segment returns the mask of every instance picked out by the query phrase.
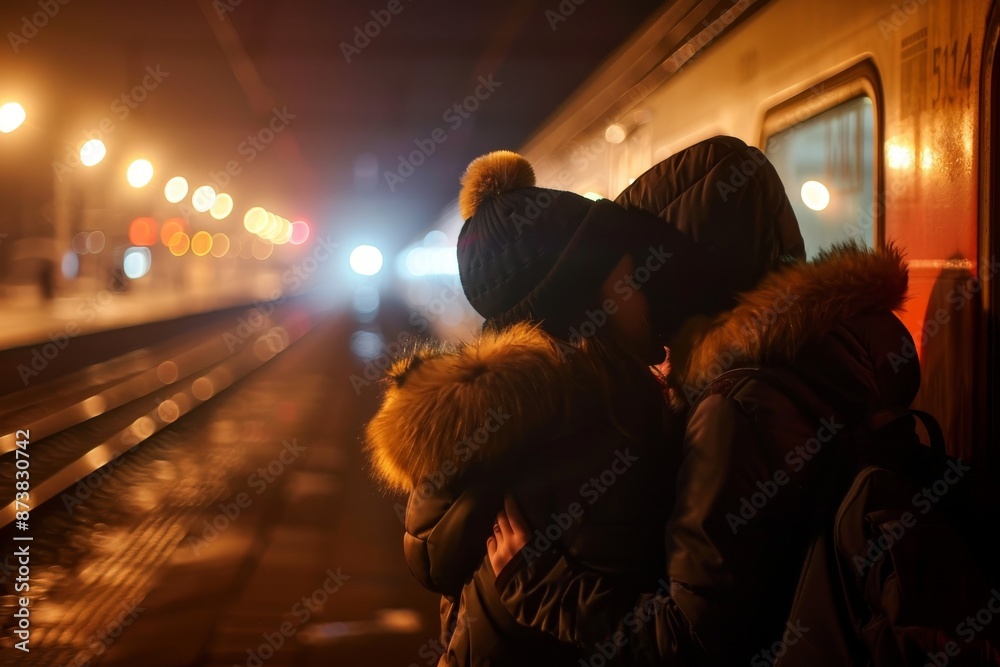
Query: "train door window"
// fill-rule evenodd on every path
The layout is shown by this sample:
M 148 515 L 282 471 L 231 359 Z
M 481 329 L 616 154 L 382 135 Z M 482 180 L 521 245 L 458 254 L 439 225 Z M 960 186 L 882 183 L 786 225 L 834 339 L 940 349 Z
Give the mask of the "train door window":
M 799 223 L 808 258 L 813 258 L 817 252 L 835 243 L 854 240 L 872 248 L 876 243 L 875 186 L 875 120 L 871 97 L 864 95 L 840 103 L 816 115 L 788 127 L 767 137 L 765 151 L 783 182 L 788 196 Z

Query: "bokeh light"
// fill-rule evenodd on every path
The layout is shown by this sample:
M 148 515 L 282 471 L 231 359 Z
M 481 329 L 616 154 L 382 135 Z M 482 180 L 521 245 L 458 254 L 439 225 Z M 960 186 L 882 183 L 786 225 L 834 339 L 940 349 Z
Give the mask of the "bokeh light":
M 805 205 L 811 209 L 817 211 L 822 211 L 828 207 L 830 200 L 830 194 L 826 186 L 817 181 L 811 180 L 802 184 L 801 191 L 801 197 Z
M 135 246 L 151 246 L 155 244 L 157 237 L 157 223 L 153 218 L 147 217 L 141 217 L 133 220 L 130 225 L 128 234 L 130 242 Z
M 176 233 L 185 231 L 187 226 L 185 221 L 181 218 L 168 218 L 163 224 L 160 231 L 160 238 L 164 246 L 171 246 L 171 240 Z
M 196 189 L 192 195 L 192 205 L 195 210 L 199 212 L 205 212 L 210 210 L 216 201 L 217 196 L 214 188 L 208 185 L 203 185 Z
M 134 280 L 142 277 L 147 274 L 151 266 L 151 255 L 149 249 L 145 247 L 132 247 L 125 251 L 123 259 L 123 271 L 127 277 Z
M 100 253 L 105 248 L 106 240 L 104 233 L 98 230 L 89 233 L 86 240 L 86 246 L 87 252 L 94 254 Z
M 205 231 L 198 231 L 191 239 L 191 252 L 197 256 L 206 256 L 211 250 L 213 241 L 212 240 L 212 235 Z
M 23 123 L 26 118 L 26 113 L 22 105 L 16 102 L 8 102 L 0 107 L 0 133 L 9 133 L 15 130 Z
M 258 238 L 253 240 L 252 249 L 252 253 L 253 257 L 259 260 L 264 260 L 270 257 L 273 251 L 273 244 L 266 240 Z
M 310 230 L 308 223 L 302 220 L 298 220 L 291 223 L 292 230 L 289 242 L 294 245 L 301 245 L 309 238 Z
M 232 212 L 234 205 L 232 197 L 226 193 L 219 193 L 216 197 L 214 202 L 210 208 L 210 215 L 217 220 L 225 219 Z
M 126 176 L 129 184 L 135 188 L 140 188 L 146 186 L 152 179 L 154 172 L 152 164 L 147 159 L 137 159 L 130 164 L 127 170 Z
M 350 254 L 349 261 L 351 268 L 357 273 L 361 275 L 370 276 L 377 274 L 381 269 L 383 264 L 383 257 L 381 252 L 375 246 L 369 245 L 358 245 Z
M 190 247 L 190 239 L 186 233 L 181 231 L 174 233 L 169 242 L 169 249 L 172 254 L 179 257 L 187 253 Z
M 79 152 L 81 163 L 85 166 L 94 166 L 100 163 L 106 155 L 107 151 L 105 144 L 99 139 L 91 139 L 82 145 Z
M 226 234 L 220 232 L 213 235 L 212 238 L 212 243 L 210 251 L 213 257 L 220 258 L 224 257 L 230 250 L 230 240 Z
M 261 207 L 253 207 L 246 212 L 244 219 L 244 228 L 251 233 L 256 234 L 264 229 L 268 222 L 268 214 L 266 210 Z
M 189 187 L 187 180 L 183 177 L 179 176 L 175 176 L 168 180 L 164 188 L 164 194 L 167 201 L 171 203 L 180 203 L 188 193 Z

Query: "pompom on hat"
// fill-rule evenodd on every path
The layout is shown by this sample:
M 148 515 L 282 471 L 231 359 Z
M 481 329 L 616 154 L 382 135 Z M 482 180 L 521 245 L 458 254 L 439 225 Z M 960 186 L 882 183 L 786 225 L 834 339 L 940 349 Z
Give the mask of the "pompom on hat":
M 561 337 L 597 302 L 601 287 L 615 266 L 633 249 L 646 248 L 655 240 L 662 243 L 663 223 L 654 216 L 642 211 L 630 211 L 608 200 L 593 201 L 571 192 L 536 187 L 533 167 L 525 158 L 511 151 L 495 151 L 472 161 L 462 178 L 458 205 L 465 222 L 458 239 L 458 268 L 464 291 L 471 305 L 485 318 L 487 325 L 506 326 L 518 321 L 540 321 L 550 333 Z

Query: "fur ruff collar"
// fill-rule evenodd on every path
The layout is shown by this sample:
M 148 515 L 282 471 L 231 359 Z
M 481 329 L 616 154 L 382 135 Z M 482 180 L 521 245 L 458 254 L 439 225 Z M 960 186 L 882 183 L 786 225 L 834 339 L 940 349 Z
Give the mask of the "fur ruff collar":
M 685 389 L 678 398 L 684 400 L 692 387 L 698 394 L 720 373 L 730 369 L 792 360 L 805 343 L 830 333 L 841 323 L 859 315 L 900 310 L 906 299 L 908 271 L 900 251 L 891 245 L 883 250 L 873 250 L 849 242 L 822 251 L 814 261 L 790 264 L 769 274 L 756 288 L 740 295 L 735 308 L 714 318 L 689 321 L 671 346 L 671 385 Z
M 426 344 L 394 363 L 387 373 L 382 404 L 366 430 L 366 448 L 376 476 L 390 490 L 409 492 L 428 477 L 441 486 L 475 463 L 494 459 L 528 435 L 554 423 L 561 415 L 569 415 L 572 394 L 580 387 L 580 361 L 590 353 L 572 347 L 573 354 L 567 357 L 565 347 L 533 325 L 517 324 L 498 332 L 485 332 L 472 342 L 451 348 Z

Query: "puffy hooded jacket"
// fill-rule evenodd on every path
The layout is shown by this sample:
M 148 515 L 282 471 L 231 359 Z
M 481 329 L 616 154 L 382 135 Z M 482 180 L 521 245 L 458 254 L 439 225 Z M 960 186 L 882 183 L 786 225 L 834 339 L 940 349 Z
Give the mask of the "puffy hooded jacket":
M 609 587 L 633 593 L 655 590 L 665 556 L 662 533 L 673 498 L 677 451 L 679 433 L 667 434 L 670 423 L 662 385 L 647 368 L 616 358 L 594 341 L 573 348 L 524 323 L 499 332 L 488 331 L 472 342 L 458 347 L 424 346 L 390 368 L 382 405 L 367 429 L 367 444 L 375 474 L 391 489 L 408 493 L 403 551 L 412 572 L 424 586 L 442 595 L 442 665 L 576 665 L 584 653 L 541 632 L 517 624 L 501 604 L 485 545 L 506 494 L 511 494 L 536 529 L 525 555 L 529 562 L 555 550 L 584 565 Z M 581 607 L 588 605 L 585 595 L 573 603 Z
M 507 608 L 526 626 L 549 629 L 555 637 L 587 647 L 600 640 L 617 646 L 616 658 L 627 664 L 745 664 L 801 628 L 788 627 L 788 614 L 808 544 L 834 512 L 864 454 L 837 439 L 837 434 L 850 432 L 876 411 L 907 408 L 919 387 L 919 365 L 901 355 L 914 344 L 909 333 L 892 312 L 904 303 L 908 274 L 900 253 L 844 246 L 819 256 L 814 262 L 793 264 L 772 273 L 757 287 L 740 295 L 738 306 L 699 328 L 684 352 L 671 355 L 671 380 L 680 401 L 696 402 L 686 427 L 675 509 L 668 524 L 666 569 L 669 584 L 656 594 L 637 596 L 611 588 L 570 557 L 552 553 L 521 568 L 502 584 L 501 596 Z M 782 388 L 750 376 L 718 386 L 699 402 L 700 394 L 729 369 L 765 368 L 784 378 Z M 835 410 L 814 420 L 796 399 L 818 391 Z M 581 594 L 596 602 L 583 609 L 574 603 Z M 589 633 L 595 628 L 605 628 L 599 639 Z

